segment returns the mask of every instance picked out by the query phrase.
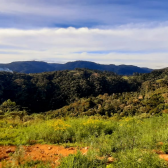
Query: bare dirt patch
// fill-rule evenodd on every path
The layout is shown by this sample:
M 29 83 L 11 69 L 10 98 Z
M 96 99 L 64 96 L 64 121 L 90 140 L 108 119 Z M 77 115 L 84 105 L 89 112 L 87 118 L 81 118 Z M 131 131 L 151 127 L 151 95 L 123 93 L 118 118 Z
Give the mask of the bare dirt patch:
M 164 161 L 168 161 L 168 154 L 161 154 L 160 153 L 159 158 L 166 160 Z
M 27 146 L 23 146 L 24 152 L 24 159 L 25 161 L 32 160 L 37 161 L 35 160 L 45 161 L 49 161 L 51 162 L 53 166 L 57 166 L 59 164 L 59 160 L 63 157 L 65 157 L 71 154 L 75 154 L 79 150 L 84 154 L 86 154 L 88 150 L 88 148 L 86 147 L 82 148 L 72 147 L 66 148 L 62 146 L 49 145 L 45 145 L 37 144 L 38 145 Z M 13 154 L 16 150 L 16 146 L 0 146 L 0 168 L 2 167 L 2 161 L 6 160 L 7 161 L 11 161 L 12 159 L 12 152 Z

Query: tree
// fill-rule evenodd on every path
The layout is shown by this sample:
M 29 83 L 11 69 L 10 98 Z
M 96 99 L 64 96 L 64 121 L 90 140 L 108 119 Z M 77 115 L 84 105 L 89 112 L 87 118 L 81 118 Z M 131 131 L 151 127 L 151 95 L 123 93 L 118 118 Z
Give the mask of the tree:
M 15 102 L 12 102 L 9 98 L 7 101 L 3 102 L 0 106 L 0 110 L 3 112 L 7 112 L 12 111 L 17 109 L 17 106 Z

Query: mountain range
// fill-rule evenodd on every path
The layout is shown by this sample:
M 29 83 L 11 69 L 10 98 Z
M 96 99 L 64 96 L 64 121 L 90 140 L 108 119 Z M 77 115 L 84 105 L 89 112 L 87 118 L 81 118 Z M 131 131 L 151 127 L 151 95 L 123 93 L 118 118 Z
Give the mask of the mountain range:
M 135 73 L 148 73 L 152 71 L 152 69 L 147 68 L 143 68 L 131 65 L 117 65 L 119 66 L 112 64 L 108 65 L 100 64 L 92 62 L 86 61 L 80 61 L 68 62 L 64 64 L 54 63 L 50 63 L 39 61 L 20 61 L 18 62 L 14 62 L 6 64 L 0 64 L 0 67 L 1 69 L 6 68 L 10 69 L 11 71 L 23 73 L 37 73 L 53 71 L 64 70 L 73 70 L 77 68 L 85 68 L 95 70 L 106 71 L 110 71 L 120 75 L 131 75 Z

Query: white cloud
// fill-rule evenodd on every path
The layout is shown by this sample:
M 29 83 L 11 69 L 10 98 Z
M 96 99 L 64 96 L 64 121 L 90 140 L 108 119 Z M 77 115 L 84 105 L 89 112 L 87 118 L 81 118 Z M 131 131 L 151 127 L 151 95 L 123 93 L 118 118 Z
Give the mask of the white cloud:
M 99 63 L 112 64 L 130 64 L 137 65 L 143 67 L 157 68 L 166 67 L 168 62 L 168 26 L 164 25 L 158 27 L 152 28 L 134 28 L 126 27 L 104 30 L 106 29 L 94 29 L 82 28 L 78 29 L 70 27 L 70 28 L 41 29 L 37 30 L 4 29 L 0 29 L 0 62 L 7 62 L 23 60 L 40 60 L 60 62 L 64 61 L 83 60 L 89 60 L 94 61 Z M 98 53 L 94 53 L 100 51 L 109 51 L 108 53 L 104 52 Z M 89 52 L 95 51 L 92 53 Z

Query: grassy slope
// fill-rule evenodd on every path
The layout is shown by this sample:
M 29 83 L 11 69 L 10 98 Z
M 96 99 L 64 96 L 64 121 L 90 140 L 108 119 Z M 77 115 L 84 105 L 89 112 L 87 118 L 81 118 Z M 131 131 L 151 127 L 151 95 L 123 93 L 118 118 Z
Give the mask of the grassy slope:
M 1 145 L 29 145 L 35 143 L 40 143 L 63 144 L 66 146 L 90 146 L 91 150 L 88 154 L 88 157 L 94 162 L 96 156 L 104 157 L 109 156 L 114 157 L 116 161 L 110 167 L 125 167 L 129 168 L 134 167 L 165 167 L 164 161 L 160 160 L 153 150 L 161 150 L 166 153 L 168 152 L 168 143 L 167 139 L 168 135 L 168 116 L 166 113 L 165 115 L 157 117 L 146 118 L 142 119 L 141 117 L 132 117 L 122 118 L 121 120 L 117 121 L 115 117 L 104 119 L 100 117 L 89 117 L 75 118 L 57 119 L 47 120 L 39 119 L 39 116 L 35 116 L 30 120 L 26 122 L 21 121 L 17 118 L 14 120 L 7 118 L 0 121 L 0 133 Z M 63 163 L 68 167 L 72 167 L 67 160 L 63 159 Z M 81 160 L 84 158 L 79 154 L 78 159 Z M 66 159 L 75 159 L 73 158 L 77 156 L 71 156 Z M 161 146 L 159 142 L 164 143 Z

